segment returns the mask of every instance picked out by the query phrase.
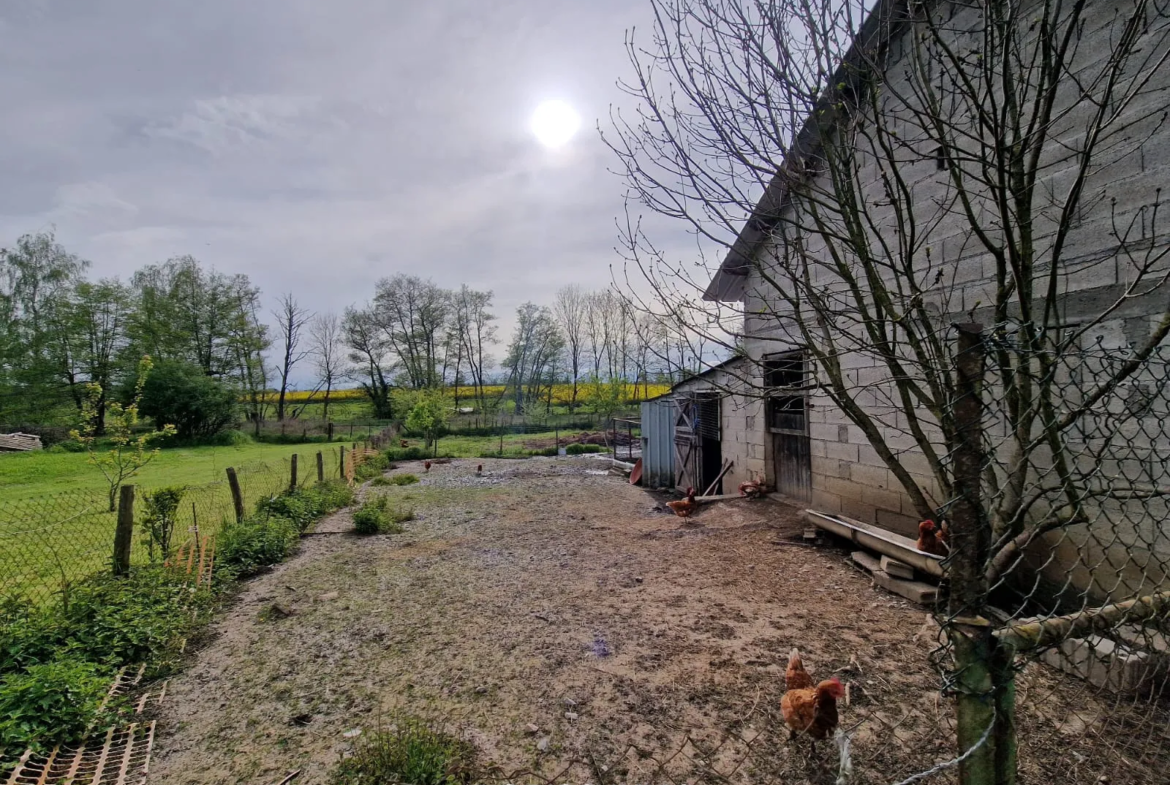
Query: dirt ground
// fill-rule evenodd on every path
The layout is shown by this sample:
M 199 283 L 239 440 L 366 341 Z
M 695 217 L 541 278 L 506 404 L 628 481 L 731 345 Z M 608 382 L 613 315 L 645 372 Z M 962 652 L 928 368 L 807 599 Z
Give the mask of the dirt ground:
M 804 544 L 797 510 L 769 500 L 707 504 L 688 522 L 661 508 L 662 499 L 605 473 L 606 462 L 583 457 L 521 461 L 464 460 L 432 467 L 401 466 L 422 476 L 420 485 L 364 490 L 388 494 L 417 513 L 404 534 L 357 538 L 346 511 L 322 522 L 295 558 L 246 585 L 186 672 L 172 681 L 160 716 L 152 783 L 274 783 L 300 769 L 296 785 L 323 783 L 357 731 L 374 729 L 400 711 L 436 718 L 472 739 L 502 782 L 835 782 L 839 757 L 832 743 L 789 742 L 779 706 L 788 651 L 797 646 L 816 679 L 835 674 L 849 684 L 849 702 L 840 706 L 842 724 L 852 735 L 852 783 L 895 782 L 953 757 L 952 712 L 928 657 L 937 644 L 923 609 L 874 588 L 841 547 Z M 1115 750 L 1093 748 L 1083 707 L 1070 700 L 1022 717 L 1024 770 L 1061 782 L 1150 782 Z M 1023 684 L 1059 698 L 1062 680 L 1041 670 Z M 953 781 L 948 771 L 930 782 Z

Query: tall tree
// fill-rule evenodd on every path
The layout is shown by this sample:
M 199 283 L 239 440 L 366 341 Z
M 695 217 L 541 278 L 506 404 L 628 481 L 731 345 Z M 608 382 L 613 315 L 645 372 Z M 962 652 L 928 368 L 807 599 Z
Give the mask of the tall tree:
M 49 231 L 20 237 L 13 248 L 0 249 L 0 385 L 6 388 L 5 418 L 30 415 L 36 420 L 71 394 L 74 405 L 80 408 L 85 397 L 70 374 L 74 369 L 70 342 L 63 343 L 70 320 L 68 305 L 70 291 L 80 279 L 89 263 L 68 252 Z
M 559 331 L 555 317 L 548 307 L 541 307 L 529 302 L 521 306 L 517 312 L 517 323 L 504 365 L 511 371 L 511 383 L 514 387 L 514 410 L 516 414 L 524 414 L 526 403 L 538 400 L 543 386 L 550 382 L 557 361 L 564 347 L 564 340 Z
M 451 294 L 430 281 L 402 274 L 377 282 L 373 313 L 391 348 L 397 357 L 406 382 L 409 386 L 418 389 L 440 386 L 440 358 L 451 301 Z
M 342 378 L 344 370 L 344 350 L 342 325 L 335 313 L 321 313 L 314 318 L 310 327 L 310 348 L 320 388 L 324 389 L 324 397 L 322 403 L 322 416 L 326 422 L 329 418 L 329 409 L 332 392 Z
M 570 411 L 575 411 L 577 404 L 579 379 L 581 374 L 581 364 L 587 341 L 587 312 L 589 307 L 588 296 L 578 285 L 568 285 L 557 292 L 553 308 L 567 347 L 566 357 L 572 385 L 570 404 Z
M 311 353 L 311 349 L 303 345 L 303 331 L 314 315 L 300 304 L 290 292 L 281 296 L 278 308 L 272 313 L 277 322 L 280 351 L 277 373 L 280 379 L 280 387 L 277 400 L 276 417 L 278 421 L 284 421 L 286 410 L 286 398 L 291 376 L 296 366 Z
M 472 381 L 475 386 L 477 400 L 480 409 L 484 409 L 485 401 L 484 391 L 486 374 L 491 365 L 492 359 L 490 353 L 492 346 L 498 343 L 496 317 L 489 311 L 494 293 L 472 290 L 464 284 L 455 297 L 456 322 L 463 347 L 462 353 L 466 360 Z
M 389 419 L 394 415 L 390 393 L 393 364 L 390 343 L 372 311 L 372 307 L 361 309 L 351 307 L 346 309 L 342 322 L 342 327 L 350 360 L 355 366 L 354 371 L 374 410 L 375 418 Z
M 127 324 L 132 306 L 132 297 L 127 287 L 116 280 L 103 280 L 96 283 L 80 282 L 74 287 L 70 301 L 64 310 L 68 311 L 68 324 L 63 342 L 74 344 L 71 350 L 72 362 L 79 373 L 71 369 L 67 372 L 71 385 L 76 385 L 75 378 L 80 376 L 93 385 L 89 403 L 93 408 L 95 435 L 104 435 L 108 395 L 125 363 L 124 351 L 127 345 Z

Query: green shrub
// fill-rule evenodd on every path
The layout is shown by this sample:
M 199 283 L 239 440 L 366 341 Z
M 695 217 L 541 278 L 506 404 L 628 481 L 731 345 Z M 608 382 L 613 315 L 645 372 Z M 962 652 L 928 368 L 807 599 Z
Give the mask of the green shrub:
M 145 492 L 144 497 L 144 508 L 145 514 L 142 526 L 146 536 L 150 560 L 153 564 L 156 560 L 156 548 L 158 559 L 165 560 L 170 554 L 172 547 L 172 539 L 176 524 L 179 505 L 186 490 L 185 486 L 176 486 Z
M 65 646 L 71 655 L 115 667 L 131 663 L 148 663 L 152 672 L 165 671 L 173 665 L 184 637 L 200 622 L 199 615 L 210 612 L 214 599 L 209 590 L 195 588 L 183 572 L 161 566 L 136 568 L 125 579 L 105 573 L 97 574 L 76 586 L 70 593 L 68 604 L 61 611 L 63 629 L 67 631 Z
M 413 474 L 400 474 L 389 478 L 389 484 L 396 486 L 404 486 L 419 483 L 419 478 Z
M 264 518 L 255 518 L 236 523 L 229 523 L 221 531 L 218 538 L 216 565 L 236 577 L 247 577 L 283 560 L 292 552 L 299 540 L 300 528 L 297 523 L 287 518 L 272 515 Z
M 193 587 L 185 574 L 163 566 L 135 567 L 127 577 L 116 577 L 104 571 L 73 586 L 58 605 L 38 606 L 13 598 L 0 602 L 0 749 L 74 741 L 100 719 L 98 708 L 118 667 L 145 663 L 149 679 L 171 671 L 181 656 L 182 643 L 209 615 L 214 599 L 210 591 Z
M 155 366 L 143 385 L 141 403 L 139 409 L 142 415 L 154 418 L 157 427 L 161 429 L 165 424 L 174 425 L 179 439 L 203 439 L 211 437 L 226 429 L 234 419 L 237 406 L 237 395 L 232 389 L 218 380 L 206 375 L 202 369 L 192 364 L 178 361 L 162 361 Z
M 479 781 L 475 749 L 471 744 L 417 719 L 398 717 L 389 730 L 380 730 L 358 739 L 352 755 L 341 761 L 333 773 L 330 785 L 381 785 L 385 783 L 400 783 L 404 785 L 457 785 Z
M 392 448 L 385 451 L 384 453 L 390 461 L 404 461 L 423 460 L 434 457 L 428 452 L 417 446 L 413 446 L 405 448 Z M 438 457 L 455 457 L 447 453 L 436 456 Z
M 380 533 L 400 533 L 404 530 L 400 524 L 414 518 L 413 510 L 405 508 L 391 508 L 389 497 L 378 495 L 367 500 L 353 515 L 355 531 L 360 534 L 369 535 Z
M 31 666 L 26 671 L 8 674 L 0 683 L 0 748 L 20 749 L 31 746 L 45 747 L 57 743 L 77 740 L 99 717 L 99 708 L 109 688 L 112 673 L 92 663 L 69 659 Z

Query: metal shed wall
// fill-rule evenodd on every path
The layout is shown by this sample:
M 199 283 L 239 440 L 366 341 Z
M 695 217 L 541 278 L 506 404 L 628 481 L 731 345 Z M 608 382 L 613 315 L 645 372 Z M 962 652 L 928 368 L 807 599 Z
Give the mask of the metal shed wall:
M 651 488 L 673 488 L 675 465 L 674 442 L 674 404 L 670 397 L 665 396 L 641 403 L 641 417 L 643 477 L 643 486 Z

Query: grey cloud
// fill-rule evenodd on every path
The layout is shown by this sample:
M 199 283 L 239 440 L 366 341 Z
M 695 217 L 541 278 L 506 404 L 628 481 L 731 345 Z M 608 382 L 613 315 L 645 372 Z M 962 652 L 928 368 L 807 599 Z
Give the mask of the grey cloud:
M 14 120 L 0 126 L 0 167 L 9 186 L 0 197 L 0 244 L 54 223 L 65 245 L 94 262 L 94 274 L 126 276 L 140 265 L 187 252 L 220 269 L 246 272 L 270 297 L 289 289 L 316 310 L 335 310 L 368 297 L 377 278 L 402 270 L 497 291 L 497 310 L 505 316 L 524 300 L 547 301 L 564 282 L 606 285 L 616 237 L 613 220 L 622 211 L 622 183 L 605 169 L 612 162 L 592 127 L 621 96 L 613 82 L 628 70 L 622 45 L 624 29 L 649 22 L 644 2 L 525 0 L 408 3 L 377 0 L 215 0 L 185 4 L 122 0 L 67 3 L 9 0 L 0 9 L 0 99 Z M 581 136 L 559 154 L 541 150 L 525 126 L 538 101 L 556 97 L 572 102 L 585 118 Z

